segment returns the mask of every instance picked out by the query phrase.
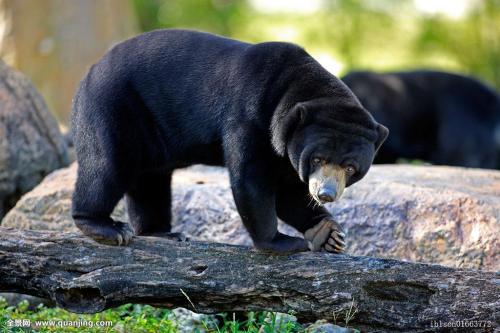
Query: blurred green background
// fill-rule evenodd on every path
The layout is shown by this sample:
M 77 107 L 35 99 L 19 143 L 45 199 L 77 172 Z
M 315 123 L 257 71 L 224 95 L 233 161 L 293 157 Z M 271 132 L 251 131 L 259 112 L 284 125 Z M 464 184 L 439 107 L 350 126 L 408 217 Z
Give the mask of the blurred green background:
M 68 123 L 71 100 L 78 83 L 90 65 L 98 59 L 109 47 L 126 38 L 141 32 L 161 28 L 181 27 L 207 31 L 251 42 L 277 40 L 294 42 L 302 46 L 335 75 L 341 75 L 353 69 L 400 70 L 426 67 L 470 74 L 500 89 L 500 0 L 239 0 L 82 0 L 3 0 L 1 4 L 0 33 L 3 37 L 0 46 L 1 56 L 8 63 L 26 73 L 34 82 L 46 99 L 51 109 L 63 125 Z

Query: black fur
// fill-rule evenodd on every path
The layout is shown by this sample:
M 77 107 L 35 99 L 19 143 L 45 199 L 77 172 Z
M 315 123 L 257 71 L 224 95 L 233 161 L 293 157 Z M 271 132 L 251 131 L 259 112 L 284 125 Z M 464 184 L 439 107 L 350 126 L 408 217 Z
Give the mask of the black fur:
M 500 168 L 500 98 L 495 91 L 475 79 L 450 73 L 431 71 L 412 71 L 381 74 L 370 72 L 353 72 L 342 78 L 358 97 L 363 105 L 379 120 L 388 126 L 392 134 L 377 156 L 375 163 L 394 163 L 398 158 L 419 159 L 438 164 L 488 168 Z
M 231 185 L 238 211 L 256 246 L 280 252 L 306 250 L 308 244 L 302 239 L 277 233 L 277 216 L 303 232 L 330 214 L 323 208 L 312 205 L 308 196 L 307 177 L 312 152 L 317 152 L 340 164 L 349 160 L 356 164 L 360 172 L 350 180 L 350 184 L 360 179 L 370 167 L 375 152 L 387 135 L 387 131 L 375 121 L 343 83 L 325 70 L 300 47 L 287 43 L 271 42 L 254 45 L 205 33 L 180 30 L 160 30 L 141 35 L 117 45 L 92 67 L 82 82 L 74 100 L 72 124 L 79 168 L 72 210 L 76 224 L 88 235 L 103 241 L 115 239 L 124 226 L 109 217 L 118 200 L 125 194 L 132 225 L 138 235 L 170 231 L 170 179 L 173 170 L 197 163 L 228 166 Z

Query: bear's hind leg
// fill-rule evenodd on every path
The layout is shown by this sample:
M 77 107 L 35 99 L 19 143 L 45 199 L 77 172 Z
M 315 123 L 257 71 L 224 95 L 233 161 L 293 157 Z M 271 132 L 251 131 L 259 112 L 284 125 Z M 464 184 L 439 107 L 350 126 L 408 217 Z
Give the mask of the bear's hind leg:
M 168 171 L 151 171 L 143 174 L 138 177 L 135 183 L 127 192 L 125 198 L 130 221 L 135 231 L 136 235 L 166 237 L 170 237 L 182 240 L 186 239 L 181 233 L 171 233 L 171 181 L 172 173 L 169 169 Z
M 133 236 L 133 230 L 130 228 L 129 224 L 113 220 L 110 216 L 114 208 L 125 192 L 125 183 L 117 181 L 115 170 L 108 170 L 85 166 L 86 163 L 82 162 L 79 167 L 78 174 L 72 201 L 72 215 L 76 226 L 87 236 L 103 244 L 116 245 L 127 245 Z

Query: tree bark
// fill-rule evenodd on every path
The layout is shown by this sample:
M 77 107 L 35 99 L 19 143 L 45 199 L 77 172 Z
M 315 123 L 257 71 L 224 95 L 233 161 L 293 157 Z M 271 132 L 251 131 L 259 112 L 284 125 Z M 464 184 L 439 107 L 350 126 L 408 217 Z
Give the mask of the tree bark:
M 485 325 L 498 326 L 500 279 L 499 273 L 456 269 L 436 265 L 402 262 L 396 260 L 321 253 L 303 253 L 279 256 L 244 247 L 213 243 L 185 242 L 149 237 L 136 237 L 128 248 L 102 245 L 75 233 L 64 234 L 0 228 L 0 291 L 18 292 L 54 300 L 58 306 L 77 313 L 93 313 L 125 303 L 142 303 L 165 307 L 188 307 L 196 312 L 211 313 L 225 311 L 247 311 L 266 310 L 280 312 L 292 312 L 301 320 L 327 319 L 338 323 L 348 321 L 350 326 L 389 331 L 437 331 L 441 329 L 433 326 L 436 322 L 469 321 L 483 321 Z

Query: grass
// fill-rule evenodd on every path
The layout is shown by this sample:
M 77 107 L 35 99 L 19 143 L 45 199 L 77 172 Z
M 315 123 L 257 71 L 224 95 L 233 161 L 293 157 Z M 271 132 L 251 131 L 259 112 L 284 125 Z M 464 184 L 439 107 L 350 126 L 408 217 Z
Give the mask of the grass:
M 204 316 L 195 327 L 187 329 L 181 318 L 177 318 L 172 310 L 156 308 L 146 305 L 127 304 L 114 309 L 110 309 L 97 314 L 75 314 L 59 308 L 50 308 L 40 304 L 36 309 L 30 310 L 28 301 L 22 301 L 16 306 L 9 306 L 4 299 L 0 297 L 0 333 L 15 332 L 107 332 L 126 333 L 130 332 L 139 333 L 143 332 L 166 333 L 189 332 L 232 333 L 269 333 L 273 332 L 288 333 L 304 331 L 302 326 L 294 321 L 281 320 L 275 313 L 261 312 L 249 312 L 247 320 L 237 320 L 233 314 L 221 314 L 214 316 Z M 8 320 L 17 320 L 30 320 L 30 327 L 10 327 Z M 36 324 L 45 321 L 59 321 L 57 325 L 51 326 L 35 327 Z M 69 327 L 70 321 L 73 326 L 79 322 L 81 327 Z M 97 322 L 104 326 L 97 327 Z M 56 326 L 65 324 L 64 328 Z M 89 327 L 88 323 L 91 323 L 93 327 Z

